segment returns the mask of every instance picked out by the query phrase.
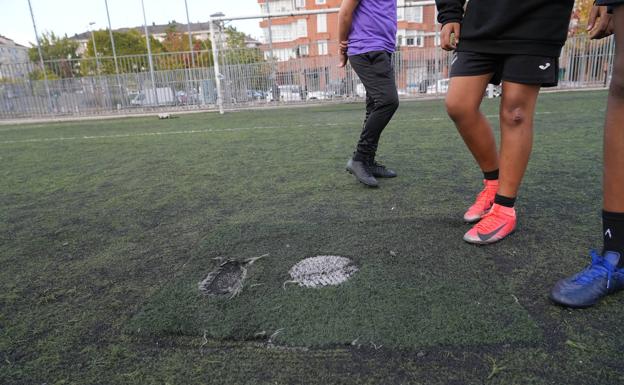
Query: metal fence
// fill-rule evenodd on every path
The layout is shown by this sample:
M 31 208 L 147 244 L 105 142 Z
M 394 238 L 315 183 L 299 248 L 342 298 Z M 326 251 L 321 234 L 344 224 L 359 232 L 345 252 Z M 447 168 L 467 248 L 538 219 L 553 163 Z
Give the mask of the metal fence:
M 218 81 L 221 87 L 222 104 L 225 109 L 265 106 L 358 100 L 365 96 L 365 90 L 351 68 L 337 68 L 336 42 L 328 42 L 325 54 L 310 56 L 304 49 L 274 50 L 272 57 L 259 48 L 217 50 L 218 80 L 215 74 L 215 51 L 203 51 L 157 54 L 153 55 L 154 81 L 150 75 L 147 55 L 117 56 L 120 72 L 116 73 L 112 56 L 88 59 L 49 61 L 44 64 L 48 82 L 43 81 L 43 68 L 33 63 L 0 66 L 0 119 L 13 119 L 70 116 L 111 115 L 151 111 L 208 110 L 218 109 Z M 446 92 L 450 55 L 435 46 L 436 36 L 425 36 L 424 48 L 401 47 L 394 56 L 396 79 L 401 98 L 415 98 L 441 95 Z M 614 49 L 613 38 L 592 42 L 585 35 L 568 39 L 560 58 L 559 89 L 570 88 L 606 87 L 609 81 Z

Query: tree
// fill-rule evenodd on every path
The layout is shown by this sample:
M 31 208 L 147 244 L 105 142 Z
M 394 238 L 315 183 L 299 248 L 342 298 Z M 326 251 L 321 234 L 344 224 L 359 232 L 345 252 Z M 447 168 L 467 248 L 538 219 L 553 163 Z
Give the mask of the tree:
M 228 49 L 224 53 L 224 62 L 231 64 L 243 64 L 256 63 L 264 61 L 262 53 L 258 48 L 251 48 L 247 47 L 246 42 L 247 37 L 243 32 L 239 32 L 235 27 L 229 26 L 225 28 L 225 30 L 227 45 Z
M 604 74 L 605 80 L 609 62 L 608 56 L 595 54 L 605 48 L 603 47 L 613 43 L 608 39 L 602 39 L 598 41 L 590 41 L 588 35 L 587 27 L 590 12 L 594 4 L 594 0 L 576 0 L 571 19 L 569 33 L 569 38 L 566 44 L 567 49 L 564 50 L 560 59 L 562 71 L 567 72 L 569 80 L 575 81 L 581 78 L 598 78 Z
M 576 0 L 573 11 L 570 26 L 569 35 L 572 36 L 576 35 L 587 34 L 586 29 L 590 11 L 594 4 L 594 0 Z
M 163 60 L 165 66 L 170 69 L 189 68 L 192 66 L 193 60 L 190 53 L 189 41 L 187 33 L 182 33 L 177 31 L 177 24 L 173 20 L 169 25 L 166 31 L 166 36 L 162 43 L 164 50 L 170 53 L 179 53 L 180 55 L 168 60 Z M 192 37 L 192 43 L 194 55 L 198 60 L 194 60 L 198 63 L 199 59 L 206 59 L 201 61 L 202 63 L 206 63 L 212 66 L 211 55 L 204 58 L 197 57 L 202 54 L 199 51 L 203 50 L 202 42 Z M 208 41 L 207 50 L 211 49 L 210 41 L 209 43 Z
M 133 29 L 125 32 L 117 31 L 113 31 L 113 37 L 115 44 L 115 48 L 117 56 L 132 55 L 147 55 L 147 46 L 145 38 L 138 30 Z M 108 30 L 101 30 L 92 32 L 96 43 L 97 56 L 101 74 L 115 74 L 115 69 L 112 46 L 110 38 L 110 34 Z M 87 44 L 83 57 L 85 59 L 81 64 L 81 71 L 84 75 L 97 73 L 97 66 L 92 38 L 90 38 Z M 120 68 L 120 72 L 137 72 L 146 70 L 148 66 L 147 56 L 139 56 L 122 62 Z M 164 52 L 164 46 L 150 34 L 150 44 L 153 55 Z
M 68 38 L 67 35 L 60 37 L 51 32 L 45 32 L 39 39 L 46 72 L 50 77 L 61 78 L 74 77 L 77 71 L 78 65 L 77 60 L 78 56 L 76 52 L 80 43 Z M 39 54 L 37 46 L 31 43 L 31 47 L 28 53 L 30 60 L 39 64 Z M 39 74 L 31 74 L 35 78 L 39 77 L 43 78 L 43 71 L 39 69 Z
M 35 69 L 31 72 L 30 72 L 28 76 L 30 80 L 43 80 L 47 77 L 48 80 L 58 80 L 59 78 L 58 74 L 48 69 L 46 70 L 45 77 L 43 71 L 39 69 Z

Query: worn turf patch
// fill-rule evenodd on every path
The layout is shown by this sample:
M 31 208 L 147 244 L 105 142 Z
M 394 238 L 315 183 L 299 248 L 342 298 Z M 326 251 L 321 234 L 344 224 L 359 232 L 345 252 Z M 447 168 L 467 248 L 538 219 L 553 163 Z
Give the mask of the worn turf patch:
M 325 255 L 307 258 L 299 262 L 292 267 L 289 272 L 293 280 L 285 282 L 284 287 L 287 283 L 291 283 L 310 288 L 319 288 L 327 286 L 336 286 L 345 282 L 354 274 L 358 271 L 357 266 L 349 258 L 338 256 Z
M 359 134 L 365 109 L 362 103 L 306 108 L 186 115 L 170 121 L 145 118 L 2 126 L 0 138 L 0 176 L 0 384 L 269 384 L 301 383 L 301 373 L 314 373 L 305 384 L 472 384 L 599 385 L 624 384 L 623 343 L 624 292 L 612 295 L 590 309 L 572 311 L 552 305 L 547 296 L 555 281 L 580 270 L 588 261 L 588 248 L 601 246 L 602 127 L 607 96 L 605 91 L 541 95 L 535 122 L 535 148 L 518 200 L 518 231 L 502 243 L 478 248 L 460 241 L 467 228 L 460 218 L 480 187 L 481 174 L 439 101 L 404 102 L 382 137 L 380 160 L 399 171 L 399 178 L 380 180 L 380 189 L 366 189 L 343 170 Z M 294 263 L 318 255 L 339 255 L 351 258 L 361 270 L 342 286 L 314 289 L 284 284 Z M 248 266 L 241 292 L 233 299 L 208 297 L 199 293 L 199 283 L 228 259 L 241 263 L 267 253 L 271 254 Z M 308 349 L 284 347 L 279 344 L 297 345 L 305 339 L 347 341 L 348 346 Z M 496 128 L 499 99 L 483 101 L 483 110 Z M 228 290 L 228 277 L 214 287 Z
M 540 331 L 498 276 L 487 250 L 462 244 L 455 231 L 449 231 L 446 221 L 429 218 L 414 218 L 397 221 L 386 220 L 352 223 L 337 222 L 325 224 L 302 223 L 254 224 L 222 226 L 211 234 L 198 248 L 192 261 L 188 263 L 178 280 L 162 288 L 132 321 L 130 328 L 141 333 L 206 335 L 214 338 L 244 340 L 268 336 L 280 331 L 273 339 L 273 343 L 300 346 L 323 346 L 354 343 L 401 347 L 430 346 L 443 344 L 462 345 L 513 342 L 535 342 L 541 339 Z M 350 257 L 360 270 L 347 282 L 339 286 L 312 290 L 293 285 L 283 286 L 290 279 L 289 270 L 301 257 L 333 253 Z M 205 272 L 213 270 L 218 263 L 214 256 L 243 259 L 265 253 L 270 255 L 249 267 L 247 279 L 239 295 L 231 299 L 210 298 L 198 294 L 197 283 Z

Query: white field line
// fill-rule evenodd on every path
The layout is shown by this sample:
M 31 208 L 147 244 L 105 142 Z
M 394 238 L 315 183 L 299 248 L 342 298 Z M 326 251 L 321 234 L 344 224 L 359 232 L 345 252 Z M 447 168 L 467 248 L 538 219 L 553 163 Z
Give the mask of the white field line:
M 0 141 L 0 144 L 13 144 L 34 143 L 53 142 L 100 139 L 111 139 L 139 137 L 197 134 L 219 132 L 230 132 L 271 129 L 288 128 L 325 127 L 333 127 L 345 124 L 343 123 L 316 123 L 314 124 L 281 125 L 269 126 L 261 126 L 243 127 L 219 129 L 191 130 L 136 133 L 105 135 L 92 135 L 65 137 L 45 138 L 39 138 L 16 140 Z M 405 123 L 417 121 L 439 121 L 448 120 L 448 118 L 415 118 L 417 119 L 395 120 L 395 122 L 401 122 Z M 551 114 L 554 112 L 537 112 L 536 115 L 542 115 Z M 497 118 L 499 115 L 486 115 L 487 118 Z

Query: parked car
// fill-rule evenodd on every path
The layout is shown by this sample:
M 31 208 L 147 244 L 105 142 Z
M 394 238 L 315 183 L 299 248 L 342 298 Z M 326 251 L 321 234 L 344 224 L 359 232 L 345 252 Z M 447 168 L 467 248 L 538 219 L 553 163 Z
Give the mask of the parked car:
M 298 85 L 277 85 L 277 95 L 273 96 L 273 90 L 269 90 L 267 98 L 270 101 L 283 101 L 287 102 L 294 101 L 301 101 L 303 100 L 301 87 Z
M 414 83 L 408 84 L 408 93 L 412 94 L 421 93 L 427 93 L 427 91 L 428 87 L 436 83 L 436 79 L 424 79 Z
M 179 106 L 180 105 L 199 104 L 199 96 L 196 91 L 192 90 L 189 92 L 183 91 L 181 90 L 176 92 L 176 102 Z
M 251 89 L 246 91 L 246 93 L 248 100 L 261 100 L 266 98 L 266 92 L 265 92 L 261 90 Z
M 163 88 L 149 89 L 145 89 L 137 94 L 130 100 L 130 104 L 134 106 L 145 106 L 168 105 L 172 105 L 176 103 L 176 97 L 172 89 L 167 87 L 161 87 Z
M 485 92 L 485 97 L 489 97 L 489 88 L 492 87 L 492 97 L 494 98 L 503 96 L 502 95 L 502 89 L 501 85 L 489 85 Z
M 322 91 L 309 91 L 307 94 L 307 99 L 310 100 L 323 100 L 330 99 L 333 97 L 332 96 L 330 92 Z
M 448 92 L 448 87 L 450 79 L 446 78 L 444 79 L 440 79 L 436 82 L 431 85 L 427 87 L 427 94 L 444 93 Z

